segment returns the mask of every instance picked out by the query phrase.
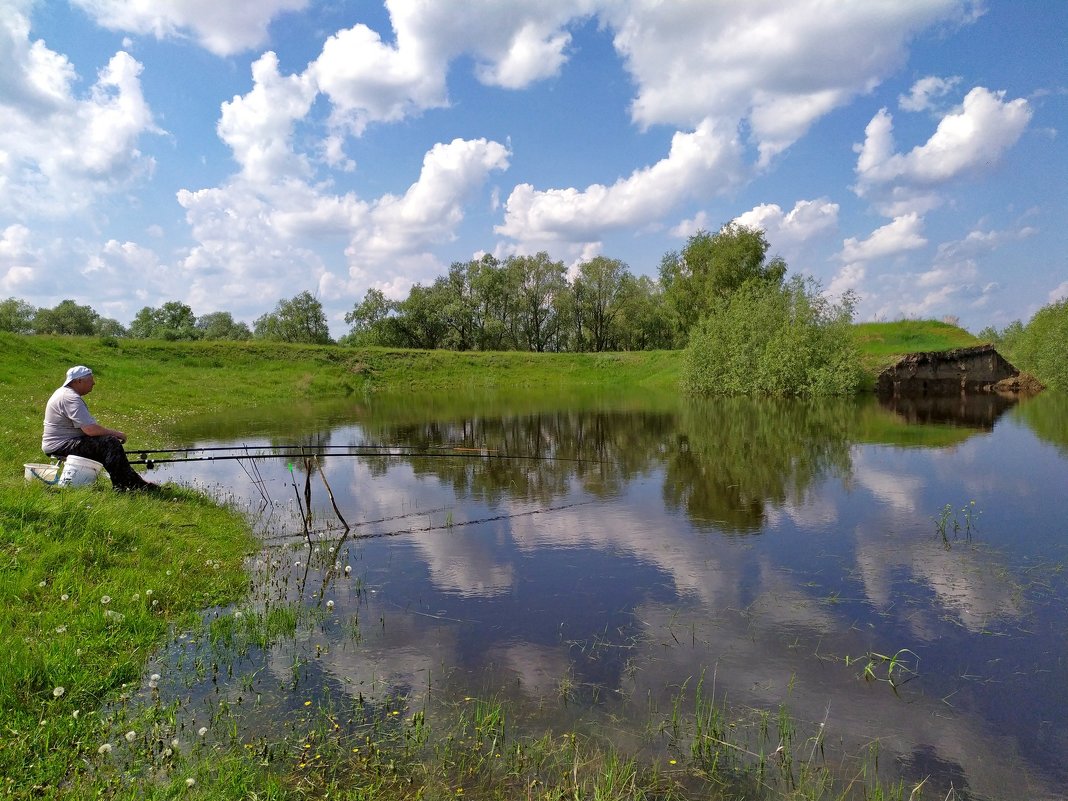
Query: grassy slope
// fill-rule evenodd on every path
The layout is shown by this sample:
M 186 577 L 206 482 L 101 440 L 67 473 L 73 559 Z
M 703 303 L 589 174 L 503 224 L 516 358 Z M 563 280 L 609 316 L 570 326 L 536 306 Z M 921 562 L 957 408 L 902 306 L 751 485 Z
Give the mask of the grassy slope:
M 92 365 L 98 379 L 90 405 L 102 423 L 125 430 L 134 444 L 160 439 L 186 416 L 230 408 L 308 398 L 328 398 L 379 390 L 429 389 L 436 390 L 594 387 L 606 391 L 623 386 L 672 391 L 679 383 L 682 354 L 673 352 L 610 354 L 452 353 L 243 343 L 169 343 L 126 340 L 108 343 L 86 338 L 0 336 L 0 518 L 0 675 L 0 710 L 8 728 L 0 743 L 0 774 L 38 785 L 43 796 L 54 794 L 56 785 L 94 760 L 96 746 L 110 734 L 99 720 L 73 711 L 97 709 L 127 681 L 136 680 L 149 653 L 165 638 L 168 627 L 193 625 L 199 609 L 236 600 L 242 590 L 242 555 L 254 547 L 245 521 L 182 490 L 167 498 L 130 497 L 111 493 L 103 480 L 95 488 L 58 493 L 23 480 L 22 463 L 44 460 L 38 446 L 43 404 L 70 364 Z M 904 352 L 957 347 L 975 342 L 966 332 L 935 322 L 857 326 L 858 342 L 872 371 Z M 111 607 L 123 618 L 106 617 L 101 597 L 116 598 Z M 149 605 L 146 590 L 152 588 L 157 607 Z M 207 558 L 218 564 L 204 570 Z
M 854 335 L 865 373 L 873 379 L 879 372 L 907 353 L 941 351 L 981 344 L 980 340 L 965 330 L 942 322 L 917 320 L 908 320 L 889 323 L 862 323 L 854 326 Z

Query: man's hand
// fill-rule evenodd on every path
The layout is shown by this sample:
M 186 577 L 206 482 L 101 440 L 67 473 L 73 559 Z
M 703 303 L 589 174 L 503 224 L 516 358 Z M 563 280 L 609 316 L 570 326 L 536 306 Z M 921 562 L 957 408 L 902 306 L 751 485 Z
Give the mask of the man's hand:
M 88 425 L 82 428 L 82 431 L 85 435 L 93 437 L 100 436 L 112 436 L 117 438 L 121 443 L 125 443 L 127 439 L 127 435 L 121 431 L 107 428 L 98 424 L 94 425 Z

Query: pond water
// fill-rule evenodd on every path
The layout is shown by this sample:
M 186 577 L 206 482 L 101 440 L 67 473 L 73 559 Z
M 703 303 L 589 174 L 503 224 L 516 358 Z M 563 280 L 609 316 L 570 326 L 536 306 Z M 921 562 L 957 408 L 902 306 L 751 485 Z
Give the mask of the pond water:
M 239 609 L 214 610 L 220 618 L 288 605 L 306 613 L 268 648 L 246 648 L 221 672 L 204 671 L 208 642 L 178 640 L 151 668 L 176 677 L 165 689 L 202 719 L 225 698 L 238 731 L 261 737 L 291 731 L 311 700 L 386 703 L 433 712 L 476 696 L 505 700 L 532 732 L 573 727 L 603 735 L 628 752 L 658 760 L 677 746 L 661 724 L 701 692 L 732 709 L 786 711 L 804 730 L 825 732 L 827 752 L 857 756 L 878 740 L 881 770 L 966 798 L 1068 798 L 1068 626 L 1068 536 L 1064 500 L 1068 484 L 1068 399 L 1050 394 L 1016 405 L 992 399 L 884 406 L 870 398 L 820 403 L 660 397 L 370 398 L 326 405 L 243 412 L 188 424 L 176 445 L 307 446 L 309 454 L 350 446 L 387 446 L 391 453 L 161 464 L 154 479 L 200 486 L 244 508 L 257 520 L 265 548 L 249 561 L 253 597 Z

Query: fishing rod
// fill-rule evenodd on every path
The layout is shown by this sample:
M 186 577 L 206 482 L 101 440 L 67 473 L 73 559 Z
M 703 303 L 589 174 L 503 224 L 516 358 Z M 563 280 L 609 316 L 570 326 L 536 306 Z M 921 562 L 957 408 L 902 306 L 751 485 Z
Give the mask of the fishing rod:
M 192 446 L 172 448 L 153 449 L 145 448 L 131 448 L 128 452 L 139 454 L 144 458 L 146 454 L 232 451 L 289 450 L 308 451 L 338 449 L 354 450 L 359 449 L 370 449 L 379 450 L 396 446 L 374 444 L 364 445 L 319 445 L 303 444 L 250 445 L 242 444 L 240 445 L 214 446 Z
M 233 446 L 227 447 L 183 448 L 150 450 L 132 449 L 131 453 L 137 454 L 142 458 L 129 460 L 132 465 L 141 464 L 150 469 L 159 464 L 213 461 L 232 461 L 276 458 L 291 459 L 295 457 L 337 456 L 377 456 L 389 458 L 451 458 L 492 459 L 528 461 L 554 461 L 584 463 L 600 463 L 595 460 L 567 457 L 507 454 L 487 449 L 465 448 L 451 448 L 447 450 L 420 450 L 374 446 L 322 446 L 313 448 L 309 446 Z M 190 456 L 166 456 L 162 458 L 151 458 L 148 454 L 198 453 L 203 451 L 212 455 Z M 231 453 L 242 450 L 251 451 L 273 451 L 268 453 L 260 452 Z M 219 451 L 232 451 L 222 455 L 213 455 Z

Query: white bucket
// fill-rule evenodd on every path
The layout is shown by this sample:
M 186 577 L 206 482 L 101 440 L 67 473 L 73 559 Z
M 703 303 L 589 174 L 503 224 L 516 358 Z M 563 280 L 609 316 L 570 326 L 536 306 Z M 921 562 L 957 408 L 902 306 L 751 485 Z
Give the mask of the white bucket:
M 24 464 L 25 472 L 25 479 L 28 481 L 40 480 L 48 484 L 55 484 L 58 480 L 59 464 L 26 463 Z
M 70 455 L 65 458 L 63 469 L 58 482 L 60 487 L 75 486 L 83 486 L 91 484 L 96 480 L 103 467 L 101 463 L 86 458 Z

